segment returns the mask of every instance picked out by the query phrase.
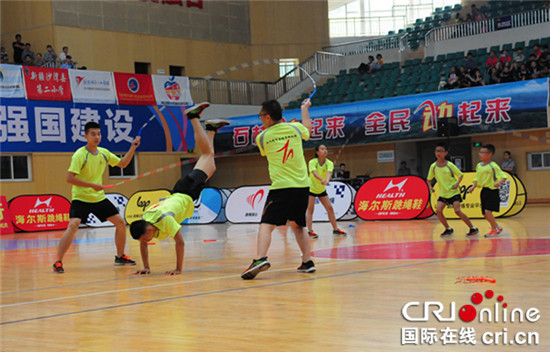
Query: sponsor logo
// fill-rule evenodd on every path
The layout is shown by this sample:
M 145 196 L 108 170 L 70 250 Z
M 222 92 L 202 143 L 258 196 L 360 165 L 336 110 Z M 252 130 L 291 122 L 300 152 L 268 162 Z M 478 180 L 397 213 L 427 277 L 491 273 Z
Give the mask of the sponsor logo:
M 260 189 L 255 193 L 252 194 L 247 197 L 247 202 L 252 208 L 253 210 L 255 207 L 255 205 L 259 204 L 263 198 L 264 194 L 264 190 Z
M 134 93 L 138 92 L 139 88 L 139 83 L 137 79 L 133 77 L 132 77 L 128 79 L 127 86 L 129 90 L 133 93 Z
M 79 86 L 82 81 L 83 81 L 84 77 L 80 76 L 76 76 L 75 78 L 77 83 L 77 87 Z
M 404 185 L 407 181 L 407 179 L 405 179 L 401 182 L 396 184 L 394 184 L 392 178 L 386 187 L 383 192 L 385 192 L 393 188 L 397 188 L 398 191 L 401 191 Z
M 34 207 L 34 208 L 38 207 L 40 205 L 45 205 L 49 207 L 50 207 L 50 204 L 53 197 L 51 197 L 44 201 L 41 201 L 39 197 L 38 196 Z
M 276 151 L 278 152 L 283 151 L 283 158 L 282 163 L 285 164 L 288 159 L 293 157 L 293 149 L 289 149 L 289 144 L 290 140 L 287 140 L 286 144 L 280 149 Z
M 181 93 L 181 88 L 179 84 L 174 80 L 175 78 L 173 75 L 169 80 L 165 82 L 164 87 L 165 91 L 167 95 L 170 100 L 176 101 L 180 100 L 182 94 Z
M 70 202 L 63 197 L 56 195 L 44 195 L 40 196 L 30 195 L 25 196 L 19 196 L 11 200 L 9 204 L 9 209 L 12 216 L 14 225 L 22 231 L 30 231 L 53 230 L 65 229 L 68 225 L 69 219 Z
M 142 200 L 141 196 L 140 198 L 139 196 L 136 205 L 144 211 L 148 208 L 147 207 L 151 204 L 151 201 L 149 200 Z

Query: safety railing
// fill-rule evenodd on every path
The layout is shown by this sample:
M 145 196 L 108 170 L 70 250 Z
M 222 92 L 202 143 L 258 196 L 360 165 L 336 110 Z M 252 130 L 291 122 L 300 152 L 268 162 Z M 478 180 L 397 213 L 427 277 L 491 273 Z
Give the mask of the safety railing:
M 327 52 L 337 53 L 344 55 L 355 55 L 394 49 L 399 49 L 399 51 L 403 51 L 408 46 L 407 33 L 395 35 L 375 38 L 333 45 L 328 47 L 324 47 L 323 50 Z
M 436 42 L 452 39 L 466 37 L 499 30 L 526 26 L 543 23 L 550 22 L 550 8 L 544 8 L 526 12 L 518 13 L 482 21 L 471 22 L 452 25 L 431 29 L 425 36 L 425 45 L 428 46 Z

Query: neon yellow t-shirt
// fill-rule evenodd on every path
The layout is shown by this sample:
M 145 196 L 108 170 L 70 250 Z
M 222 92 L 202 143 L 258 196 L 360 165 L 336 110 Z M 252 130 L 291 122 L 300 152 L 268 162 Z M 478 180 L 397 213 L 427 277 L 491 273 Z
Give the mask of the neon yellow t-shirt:
M 180 193 L 175 193 L 170 195 L 164 200 L 152 206 L 146 210 L 142 217 L 142 219 L 152 224 L 160 231 L 154 236 L 160 239 L 164 239 L 169 236 L 173 238 L 181 228 L 181 223 L 186 219 L 192 216 L 194 209 L 194 204 L 192 199 L 189 195 Z
M 310 160 L 308 166 L 309 170 L 310 184 L 310 192 L 316 194 L 322 193 L 326 190 L 326 186 L 321 183 L 321 181 L 314 176 L 313 171 L 316 171 L 321 178 L 325 180 L 328 173 L 332 174 L 333 168 L 333 162 L 326 158 L 323 165 L 320 164 L 318 158 L 313 158 L 315 159 Z
M 432 163 L 430 167 L 429 172 L 427 177 L 428 181 L 432 180 L 435 177 L 439 186 L 440 193 L 440 197 L 445 198 L 452 198 L 460 193 L 459 189 L 453 189 L 452 187 L 456 182 L 463 174 L 456 166 L 454 163 L 447 161 L 446 166 L 438 166 L 436 162 Z
M 309 132 L 301 123 L 295 122 L 281 122 L 271 126 L 265 130 L 256 137 L 256 142 L 260 150 L 262 156 L 266 156 L 268 161 L 270 178 L 272 183 L 270 189 L 298 188 L 309 187 L 309 181 L 306 163 L 303 152 L 302 140 L 307 140 L 309 137 Z
M 492 161 L 488 164 L 483 165 L 482 162 L 478 163 L 476 167 L 476 175 L 473 181 L 476 182 L 477 180 L 477 186 L 484 188 L 488 188 L 493 190 L 497 189 L 494 185 L 496 182 L 504 178 L 507 179 L 506 173 L 500 168 L 498 164 Z
M 87 150 L 85 146 L 80 148 L 73 154 L 70 166 L 68 171 L 76 174 L 76 177 L 84 181 L 93 183 L 102 184 L 102 176 L 107 164 L 115 166 L 122 160 L 105 148 L 98 147 L 97 153 L 94 154 Z M 96 191 L 90 187 L 83 187 L 72 185 L 72 199 L 92 203 L 96 203 L 106 199 L 104 191 Z

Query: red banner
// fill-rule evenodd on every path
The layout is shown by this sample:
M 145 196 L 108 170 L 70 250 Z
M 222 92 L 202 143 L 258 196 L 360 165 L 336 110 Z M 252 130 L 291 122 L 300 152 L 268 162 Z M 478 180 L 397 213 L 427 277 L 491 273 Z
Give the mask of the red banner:
M 23 76 L 24 76 L 27 99 L 36 100 L 61 101 L 72 101 L 70 83 L 67 69 L 47 68 L 28 66 L 23 66 Z
M 355 202 L 355 210 L 358 216 L 364 220 L 383 220 L 414 219 L 421 215 L 425 216 L 424 211 L 429 204 L 429 190 L 425 180 L 417 176 L 401 176 L 397 177 L 379 177 L 370 179 L 361 186 L 356 195 Z
M 6 199 L 5 196 L 0 196 L 0 234 L 10 234 L 14 233 L 14 229 L 12 223 L 10 212 L 8 208 L 8 204 Z
M 114 75 L 116 90 L 117 91 L 118 103 L 122 105 L 156 105 L 156 100 L 155 98 L 152 80 L 150 75 L 142 74 L 137 74 L 119 73 L 115 72 Z
M 23 231 L 31 231 L 58 230 L 67 228 L 69 219 L 70 202 L 64 197 L 57 195 L 48 194 L 46 195 L 31 195 L 19 196 L 12 199 L 9 204 L 9 209 L 12 215 L 14 226 Z

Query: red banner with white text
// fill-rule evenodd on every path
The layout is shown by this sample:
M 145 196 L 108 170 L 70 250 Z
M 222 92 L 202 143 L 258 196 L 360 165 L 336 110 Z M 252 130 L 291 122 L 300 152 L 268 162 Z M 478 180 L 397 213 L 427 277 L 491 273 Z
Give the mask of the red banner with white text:
M 156 101 L 153 87 L 153 83 L 150 75 L 142 74 L 137 74 L 121 73 L 115 72 L 114 75 L 116 90 L 117 91 L 118 103 L 122 105 L 156 105 Z
M 27 99 L 36 100 L 61 101 L 71 101 L 72 98 L 68 73 L 68 69 L 47 68 L 28 66 L 23 66 L 23 73 L 25 84 Z

